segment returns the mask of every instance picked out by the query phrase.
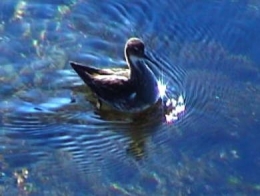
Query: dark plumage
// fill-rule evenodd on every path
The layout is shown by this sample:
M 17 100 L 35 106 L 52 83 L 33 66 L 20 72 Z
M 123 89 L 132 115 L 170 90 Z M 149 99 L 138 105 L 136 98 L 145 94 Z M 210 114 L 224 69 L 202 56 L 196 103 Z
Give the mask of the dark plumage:
M 144 44 L 140 39 L 136 38 L 132 38 L 127 41 L 125 48 L 125 56 L 128 67 L 128 69 L 100 69 L 84 65 L 74 62 L 70 62 L 71 66 L 96 95 L 101 102 L 104 102 L 109 105 L 113 108 L 119 111 L 130 112 L 139 112 L 146 109 L 157 102 L 160 98 L 159 94 L 158 83 L 156 77 L 149 67 L 146 65 L 145 61 L 150 59 L 145 55 Z

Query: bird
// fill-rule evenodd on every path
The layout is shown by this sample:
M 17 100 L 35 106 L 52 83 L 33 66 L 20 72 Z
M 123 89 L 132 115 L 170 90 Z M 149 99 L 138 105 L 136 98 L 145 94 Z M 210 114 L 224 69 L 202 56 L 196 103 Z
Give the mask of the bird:
M 127 66 L 129 66 L 125 69 L 119 68 L 112 69 L 112 68 L 103 69 L 85 65 L 74 61 L 70 61 L 70 65 L 96 96 L 98 100 L 98 107 L 100 110 L 103 103 L 104 103 L 114 110 L 122 112 L 133 113 L 138 113 L 143 111 L 152 106 L 160 100 L 159 84 L 156 76 L 149 67 L 146 62 L 147 61 L 153 62 L 145 53 L 145 46 L 143 41 L 138 38 L 134 37 L 127 40 L 124 50 L 124 54 Z

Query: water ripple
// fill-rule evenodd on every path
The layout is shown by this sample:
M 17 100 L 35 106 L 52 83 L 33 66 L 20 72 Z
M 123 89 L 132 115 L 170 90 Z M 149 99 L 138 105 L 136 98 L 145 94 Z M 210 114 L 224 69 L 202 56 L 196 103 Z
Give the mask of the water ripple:
M 170 2 L 164 1 L 133 1 L 130 5 L 128 1 L 71 1 L 67 4 L 47 4 L 45 12 L 41 8 L 41 2 L 29 3 L 14 9 L 13 19 L 1 24 L 6 34 L 1 39 L 0 47 L 1 53 L 0 79 L 2 84 L 0 99 L 0 118 L 2 147 L 1 152 L 9 160 L 27 155 L 34 160 L 45 162 L 48 155 L 60 151 L 66 153 L 80 170 L 95 172 L 107 167 L 116 168 L 125 164 L 131 164 L 137 160 L 151 160 L 164 149 L 168 153 L 175 154 L 188 147 L 183 144 L 184 138 L 196 145 L 206 142 L 207 138 L 214 138 L 209 133 L 221 132 L 222 140 L 239 135 L 237 130 L 225 131 L 239 126 L 245 118 L 254 114 L 253 121 L 257 122 L 260 90 L 256 88 L 250 88 L 250 79 L 259 80 L 259 67 L 247 57 L 228 50 L 236 47 L 239 40 L 247 36 L 247 30 L 243 31 L 245 24 L 234 27 L 227 21 L 222 31 L 223 16 L 218 24 L 212 23 L 211 18 L 198 11 L 202 5 L 183 1 Z M 100 111 L 95 108 L 95 99 L 80 79 L 69 66 L 68 60 L 73 60 L 99 67 L 126 67 L 123 52 L 125 41 L 132 36 L 142 37 L 152 61 L 149 65 L 166 88 L 165 105 L 169 100 L 183 98 L 185 109 L 171 124 L 166 122 L 165 113 L 166 108 L 160 105 L 156 105 L 144 113 L 136 115 L 124 114 L 108 110 Z M 220 16 L 226 9 L 219 1 L 215 1 L 210 8 L 211 12 L 218 7 L 217 12 Z M 224 42 L 219 36 L 225 34 L 228 38 L 228 42 Z M 244 109 L 240 106 L 250 99 L 250 103 Z M 226 129 L 221 123 L 220 119 L 226 119 Z M 163 154 L 163 160 L 169 161 L 168 154 Z M 199 12 L 196 18 L 191 16 L 191 12 Z M 160 4 L 160 9 L 148 11 L 152 7 L 158 8 Z M 205 133 L 205 138 L 197 139 Z M 234 14 L 238 20 L 240 15 Z M 54 16 L 56 20 L 48 20 Z M 231 39 L 234 34 L 236 39 Z

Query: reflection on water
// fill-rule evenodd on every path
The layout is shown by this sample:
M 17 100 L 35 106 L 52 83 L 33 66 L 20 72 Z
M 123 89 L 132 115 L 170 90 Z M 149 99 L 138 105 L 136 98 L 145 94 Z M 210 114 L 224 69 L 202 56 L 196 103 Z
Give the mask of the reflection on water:
M 140 2 L 118 1 L 78 1 L 74 0 L 46 1 L 11 1 L 0 1 L 0 79 L 1 83 L 0 96 L 1 153 L 0 158 L 1 191 L 12 195 L 41 194 L 54 195 L 59 193 L 73 195 L 80 190 L 95 195 L 117 194 L 122 195 L 134 195 L 241 194 L 257 194 L 259 187 L 259 136 L 258 130 L 260 105 L 259 68 L 258 42 L 259 12 L 257 3 L 252 1 L 247 3 L 214 1 L 201 3 L 186 1 L 144 1 Z M 123 52 L 125 40 L 133 36 L 142 38 L 153 62 L 149 65 L 166 88 L 163 100 L 164 107 L 160 104 L 156 105 L 143 113 L 133 115 L 106 110 L 96 110 L 95 100 L 85 85 L 69 66 L 68 61 L 73 60 L 99 67 L 126 67 Z

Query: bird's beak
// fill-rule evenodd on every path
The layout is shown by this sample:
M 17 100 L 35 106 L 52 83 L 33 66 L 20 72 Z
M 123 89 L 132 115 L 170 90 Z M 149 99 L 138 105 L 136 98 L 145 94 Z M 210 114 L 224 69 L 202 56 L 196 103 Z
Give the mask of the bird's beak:
M 144 54 L 144 59 L 147 60 L 153 64 L 159 67 L 159 64 L 155 61 L 152 59 L 151 58 L 151 57 L 146 54 Z

